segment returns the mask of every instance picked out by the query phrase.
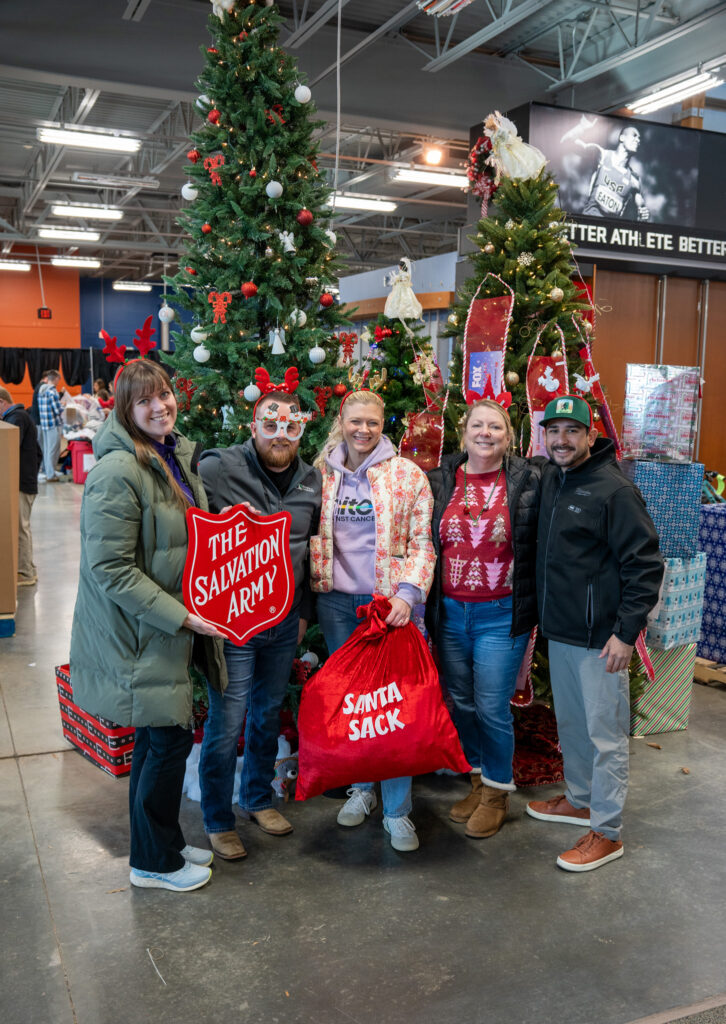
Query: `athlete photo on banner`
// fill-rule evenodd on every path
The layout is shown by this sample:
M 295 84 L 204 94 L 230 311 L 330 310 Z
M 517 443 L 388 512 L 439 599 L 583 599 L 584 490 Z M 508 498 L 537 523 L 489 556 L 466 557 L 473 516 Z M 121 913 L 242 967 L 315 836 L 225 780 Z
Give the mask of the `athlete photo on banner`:
M 537 105 L 531 123 L 529 141 L 547 154 L 549 170 L 559 185 L 560 206 L 570 214 L 630 221 L 691 226 L 695 223 L 698 179 L 699 139 L 697 132 L 675 131 L 670 126 Z

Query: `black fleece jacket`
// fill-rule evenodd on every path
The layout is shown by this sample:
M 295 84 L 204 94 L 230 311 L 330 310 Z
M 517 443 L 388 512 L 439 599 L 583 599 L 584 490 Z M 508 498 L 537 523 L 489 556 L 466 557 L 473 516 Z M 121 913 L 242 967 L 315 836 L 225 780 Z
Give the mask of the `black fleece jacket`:
M 514 556 L 513 585 L 512 636 L 517 636 L 530 631 L 537 622 L 537 609 L 535 579 L 535 568 L 540 480 L 540 467 L 516 456 L 505 458 L 504 468 Z M 456 470 L 467 458 L 465 451 L 445 456 L 440 467 L 429 472 L 428 476 L 434 498 L 434 508 L 432 520 L 432 537 L 437 557 L 434 579 L 426 606 L 426 626 L 436 643 L 440 616 L 441 586 L 441 551 L 440 530 L 441 518 L 454 493 Z
M 566 473 L 550 463 L 542 464 L 542 485 L 538 537 L 537 566 L 537 592 L 540 628 L 544 637 L 576 646 L 602 648 L 612 634 L 631 646 L 645 626 L 649 612 L 657 603 L 664 565 L 656 531 L 638 488 L 624 476 L 617 464 L 613 441 L 598 437 L 589 458 Z

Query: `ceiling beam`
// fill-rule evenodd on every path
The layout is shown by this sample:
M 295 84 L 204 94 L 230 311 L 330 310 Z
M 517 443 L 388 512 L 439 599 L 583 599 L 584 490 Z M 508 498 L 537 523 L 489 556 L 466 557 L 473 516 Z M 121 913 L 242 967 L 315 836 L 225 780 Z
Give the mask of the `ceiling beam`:
M 417 0 L 412 0 L 406 6 L 382 25 L 366 36 L 355 46 L 341 56 L 340 63 L 341 67 L 352 59 L 382 36 L 413 19 L 419 12 Z M 337 70 L 338 65 L 337 61 L 330 65 L 313 79 L 310 84 L 314 86 Z
M 282 45 L 286 48 L 297 48 L 307 41 L 336 13 L 339 0 L 324 0 L 323 5 L 285 39 Z M 340 0 L 341 7 L 345 7 L 349 0 Z
M 423 69 L 430 72 L 437 72 L 458 60 L 481 45 L 512 28 L 527 18 L 539 12 L 551 4 L 553 0 L 525 0 L 517 8 L 511 9 L 501 17 L 496 19 L 479 31 L 426 64 Z

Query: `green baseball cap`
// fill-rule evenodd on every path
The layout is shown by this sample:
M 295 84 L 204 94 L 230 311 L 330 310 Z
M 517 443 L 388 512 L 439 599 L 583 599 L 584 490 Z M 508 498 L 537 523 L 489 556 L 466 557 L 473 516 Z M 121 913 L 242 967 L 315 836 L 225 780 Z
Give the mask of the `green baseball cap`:
M 561 395 L 549 402 L 546 407 L 540 424 L 546 426 L 548 422 L 557 419 L 570 419 L 582 424 L 589 430 L 593 427 L 592 411 L 588 403 L 578 395 Z

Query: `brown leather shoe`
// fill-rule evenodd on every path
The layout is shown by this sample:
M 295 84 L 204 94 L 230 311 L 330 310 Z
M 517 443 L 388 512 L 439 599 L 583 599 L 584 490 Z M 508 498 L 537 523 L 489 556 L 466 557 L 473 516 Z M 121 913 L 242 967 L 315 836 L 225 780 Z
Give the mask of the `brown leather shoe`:
M 452 821 L 459 823 L 467 822 L 480 803 L 482 784 L 482 777 L 480 773 L 471 773 L 471 782 L 472 788 L 470 793 L 464 798 L 453 805 L 450 811 L 449 816 Z
M 236 831 L 232 830 L 230 831 L 211 833 L 207 833 L 208 839 L 213 850 L 218 857 L 225 860 L 236 860 L 246 857 L 247 853 Z
M 590 826 L 590 808 L 575 808 L 566 798 L 564 794 L 545 801 L 532 801 L 527 804 L 526 811 L 531 817 L 542 820 L 586 826 Z
M 593 870 L 608 862 L 621 857 L 624 851 L 622 842 L 609 840 L 602 833 L 595 831 L 590 831 L 570 849 L 557 858 L 556 864 L 566 870 L 574 872 L 581 872 Z
M 290 824 L 278 811 L 273 808 L 269 808 L 255 812 L 251 812 L 249 816 L 265 833 L 275 836 L 280 836 L 288 834 L 292 832 L 293 828 Z
M 471 838 L 479 839 L 492 836 L 499 830 L 504 820 L 509 807 L 509 792 L 482 784 L 480 795 L 480 803 L 468 820 L 465 834 Z

